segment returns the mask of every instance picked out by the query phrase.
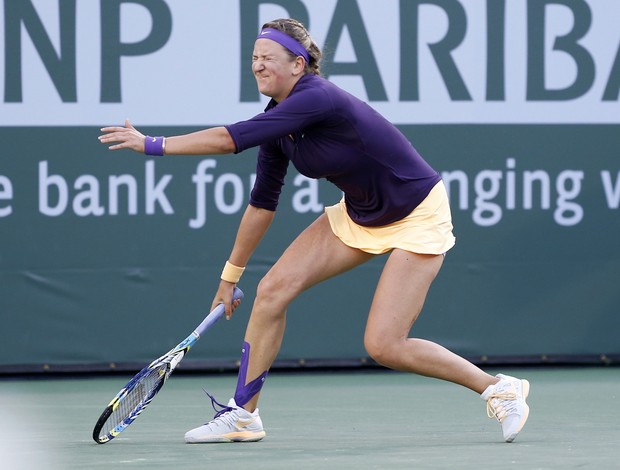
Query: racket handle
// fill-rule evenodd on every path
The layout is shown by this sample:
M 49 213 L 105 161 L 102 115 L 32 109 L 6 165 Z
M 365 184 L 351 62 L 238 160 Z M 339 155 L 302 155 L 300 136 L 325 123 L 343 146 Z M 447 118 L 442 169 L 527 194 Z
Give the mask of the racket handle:
M 224 305 L 220 303 L 212 310 L 196 329 L 194 333 L 198 335 L 198 337 L 202 336 L 213 324 L 219 320 L 224 313 L 225 309 Z M 235 286 L 233 293 L 233 301 L 242 299 L 244 295 L 241 289 Z

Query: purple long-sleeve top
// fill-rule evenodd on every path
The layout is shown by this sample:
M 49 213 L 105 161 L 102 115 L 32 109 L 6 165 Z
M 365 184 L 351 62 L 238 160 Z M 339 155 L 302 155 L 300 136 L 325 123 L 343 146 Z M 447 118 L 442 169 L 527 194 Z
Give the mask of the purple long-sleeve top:
M 357 224 L 365 226 L 382 226 L 404 218 L 425 198 L 440 178 L 439 174 L 424 160 L 400 131 L 366 103 L 346 92 L 320 76 L 307 74 L 298 81 L 287 98 L 278 103 L 271 100 L 264 112 L 250 119 L 226 126 L 236 146 L 236 153 L 259 145 L 256 181 L 250 197 L 250 205 L 275 211 L 290 160 L 301 174 L 314 179 L 324 178 L 337 186 L 344 194 L 348 214 Z

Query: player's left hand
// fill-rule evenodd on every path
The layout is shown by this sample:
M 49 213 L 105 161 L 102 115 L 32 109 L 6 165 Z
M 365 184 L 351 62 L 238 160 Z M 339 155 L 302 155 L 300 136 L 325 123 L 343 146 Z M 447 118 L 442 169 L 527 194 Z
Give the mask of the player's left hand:
M 130 149 L 143 154 L 145 150 L 145 136 L 133 127 L 133 126 L 127 118 L 124 127 L 105 127 L 100 130 L 105 134 L 99 136 L 99 141 L 102 143 L 116 143 L 108 148 L 111 150 Z

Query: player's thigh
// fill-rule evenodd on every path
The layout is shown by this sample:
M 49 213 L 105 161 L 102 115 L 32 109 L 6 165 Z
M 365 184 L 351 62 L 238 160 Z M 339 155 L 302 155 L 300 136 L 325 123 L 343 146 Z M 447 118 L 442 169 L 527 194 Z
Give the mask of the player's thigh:
M 333 233 L 326 215 L 322 214 L 295 239 L 261 282 L 263 288 L 287 292 L 287 297 L 292 298 L 315 284 L 349 270 L 371 259 L 373 255 L 347 246 Z
M 440 269 L 444 259 L 443 255 L 423 255 L 396 249 L 390 254 L 382 273 L 373 300 L 367 323 L 366 336 L 374 341 L 401 339 L 407 337 L 412 326 L 420 313 L 430 287 Z

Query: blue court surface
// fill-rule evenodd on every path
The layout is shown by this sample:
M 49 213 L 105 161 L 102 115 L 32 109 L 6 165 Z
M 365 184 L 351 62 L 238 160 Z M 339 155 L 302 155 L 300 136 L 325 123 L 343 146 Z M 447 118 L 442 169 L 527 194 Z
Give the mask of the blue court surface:
M 575 368 L 543 368 L 489 370 L 527 378 L 531 383 L 529 421 L 514 443 L 504 444 L 499 423 L 486 417 L 485 404 L 475 393 L 453 384 L 417 376 L 381 370 L 289 373 L 273 371 L 264 387 L 259 410 L 268 436 L 261 442 L 228 444 L 184 444 L 184 432 L 209 420 L 214 415 L 203 387 L 225 404 L 235 388 L 235 374 L 174 374 L 144 413 L 116 439 L 100 446 L 91 439 L 92 429 L 101 411 L 131 376 L 16 379 L 0 379 L 0 452 L 3 468 L 10 469 L 189 469 L 453 469 L 568 469 L 620 469 L 620 369 L 616 367 Z

